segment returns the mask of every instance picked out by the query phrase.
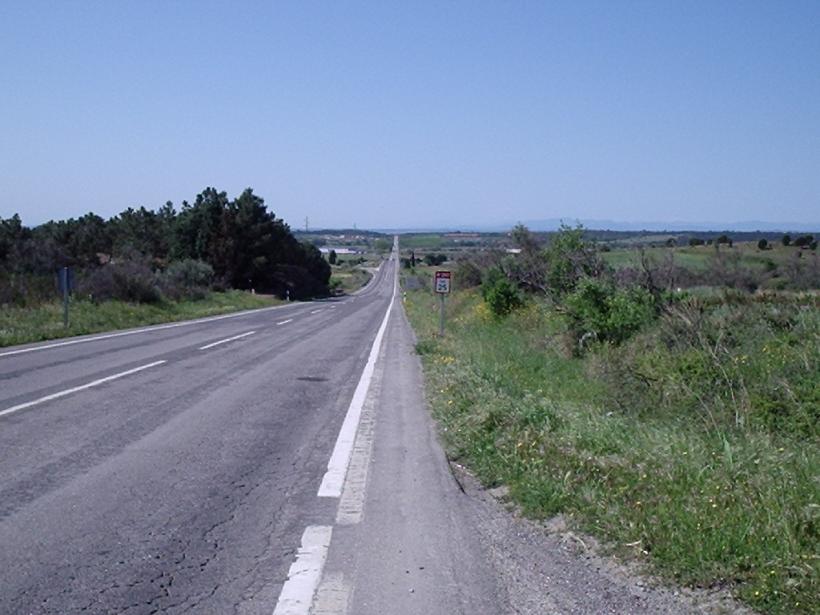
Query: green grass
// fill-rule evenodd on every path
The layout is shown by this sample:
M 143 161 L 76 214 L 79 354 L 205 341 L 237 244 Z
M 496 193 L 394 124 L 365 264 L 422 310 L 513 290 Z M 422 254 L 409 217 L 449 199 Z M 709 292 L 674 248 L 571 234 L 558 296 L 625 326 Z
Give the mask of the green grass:
M 401 247 L 404 250 L 424 248 L 424 249 L 433 250 L 441 248 L 445 243 L 445 239 L 439 234 L 409 234 L 400 236 Z
M 656 348 L 653 365 L 663 379 L 628 399 L 623 392 L 634 384 L 601 375 L 609 363 L 620 360 L 635 370 L 644 349 L 660 342 L 662 331 L 648 330 L 630 348 L 570 359 L 562 347 L 564 324 L 545 304 L 534 302 L 505 320 L 493 319 L 475 291 L 456 293 L 448 299 L 448 331 L 442 339 L 436 335 L 435 298 L 427 291 L 408 292 L 407 311 L 418 337 L 431 404 L 450 454 L 468 465 L 486 485 L 506 484 L 527 515 L 541 518 L 564 512 L 574 526 L 604 539 L 614 554 L 644 562 L 662 576 L 691 586 L 726 587 L 755 608 L 768 613 L 818 613 L 818 542 L 820 457 L 817 444 L 818 370 L 818 310 L 797 310 L 807 321 L 781 328 L 742 329 L 749 339 L 730 351 L 741 376 L 760 381 L 738 385 L 735 373 L 726 375 L 735 386 L 732 398 L 723 383 L 713 383 L 714 391 L 695 391 L 715 402 L 715 417 L 686 405 L 679 386 L 696 363 L 680 349 L 667 350 L 666 363 L 659 362 L 664 348 Z M 735 423 L 734 408 L 757 402 L 756 394 L 774 403 L 773 415 L 786 412 L 795 429 Z M 741 361 L 756 343 L 762 356 Z M 807 411 L 813 422 L 800 423 Z M 738 400 L 746 393 L 753 401 Z
M 740 256 L 740 265 L 759 272 L 768 271 L 787 266 L 802 250 L 792 246 L 787 247 L 777 244 L 772 244 L 770 249 L 763 251 L 759 250 L 755 242 L 735 243 L 732 248 L 721 246 L 719 251 L 728 256 Z M 648 247 L 643 250 L 650 263 L 657 265 L 666 262 L 669 257 L 673 257 L 675 265 L 694 271 L 703 271 L 708 268 L 716 252 L 715 246 L 705 246 L 667 247 Z M 616 269 L 641 266 L 641 251 L 631 246 L 630 248 L 615 248 L 600 254 L 604 261 Z M 804 255 L 813 254 L 803 250 Z
M 658 248 L 646 248 L 645 253 L 652 264 L 657 265 L 663 262 L 669 255 L 673 255 L 675 265 L 696 271 L 706 270 L 714 253 L 714 248 L 709 247 L 687 248 Z M 617 269 L 625 267 L 641 267 L 640 251 L 634 248 L 621 248 L 600 254 L 606 263 Z
M 70 308 L 70 326 L 64 329 L 62 303 L 56 302 L 43 304 L 37 307 L 23 308 L 4 306 L 0 314 L 0 346 L 6 346 L 79 335 L 196 318 L 274 305 L 280 302 L 268 296 L 256 295 L 241 291 L 229 291 L 222 293 L 211 292 L 203 300 L 187 300 L 176 302 L 165 301 L 157 304 L 137 304 L 115 301 L 96 303 L 84 300 L 72 301 Z

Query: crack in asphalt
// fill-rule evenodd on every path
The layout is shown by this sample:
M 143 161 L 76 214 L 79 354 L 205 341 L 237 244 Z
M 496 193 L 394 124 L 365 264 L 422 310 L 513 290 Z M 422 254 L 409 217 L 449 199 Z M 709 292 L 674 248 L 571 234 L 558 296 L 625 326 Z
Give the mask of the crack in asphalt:
M 242 527 L 236 520 L 248 511 L 253 511 L 261 499 L 269 493 L 271 481 L 286 482 L 287 493 L 302 488 L 312 491 L 314 481 L 311 474 L 292 465 L 288 476 L 247 466 L 226 487 L 228 494 L 217 491 L 208 496 L 200 511 L 187 519 L 184 525 L 196 539 L 183 539 L 178 536 L 179 526 L 171 519 L 166 520 L 161 529 L 146 532 L 145 539 L 131 548 L 131 552 L 142 552 L 142 564 L 124 578 L 116 570 L 135 564 L 115 555 L 112 549 L 99 549 L 95 555 L 109 562 L 80 565 L 67 564 L 54 569 L 48 580 L 47 586 L 64 588 L 56 595 L 64 597 L 77 594 L 100 569 L 114 574 L 114 580 L 98 589 L 93 597 L 72 609 L 79 613 L 137 612 L 142 613 L 193 613 L 205 600 L 211 600 L 222 589 L 242 582 L 237 594 L 242 600 L 231 600 L 231 609 L 237 613 L 244 602 L 270 587 L 272 570 L 271 560 L 287 562 L 294 552 L 292 548 L 280 550 L 287 527 L 281 523 L 289 503 L 287 498 L 282 498 L 270 511 L 256 538 L 241 546 L 251 548 L 241 555 L 232 557 L 233 570 L 228 575 L 224 569 L 210 570 L 225 552 L 232 538 Z M 10 605 L 32 604 L 32 599 L 43 591 L 43 583 L 37 582 L 16 593 Z M 43 613 L 65 612 L 64 607 L 52 607 L 54 596 L 48 596 L 38 601 Z M 269 572 L 265 579 L 259 579 L 262 567 Z M 195 593 L 184 593 L 190 587 L 199 587 Z M 177 582 L 180 578 L 187 580 L 182 586 Z M 191 582 L 192 577 L 198 577 L 199 581 Z

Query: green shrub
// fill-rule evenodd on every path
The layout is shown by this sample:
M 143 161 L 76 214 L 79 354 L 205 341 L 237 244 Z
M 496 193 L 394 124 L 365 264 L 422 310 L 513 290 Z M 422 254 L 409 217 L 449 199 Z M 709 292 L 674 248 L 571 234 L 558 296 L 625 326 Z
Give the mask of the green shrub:
M 560 230 L 552 237 L 550 243 L 544 252 L 547 264 L 546 279 L 549 294 L 554 298 L 559 298 L 573 291 L 580 280 L 585 277 L 598 277 L 606 268 L 604 263 L 600 258 L 594 245 L 583 238 L 584 229 L 580 226 L 573 228 L 562 226 Z
M 424 257 L 424 262 L 429 266 L 438 266 L 442 264 L 447 261 L 447 256 L 444 254 L 427 253 Z
M 482 275 L 481 270 L 477 264 L 470 260 L 460 260 L 457 264 L 454 274 L 455 282 L 458 288 L 465 289 L 480 286 L 482 282 Z
M 136 260 L 127 260 L 108 264 L 93 270 L 79 280 L 77 287 L 78 294 L 90 297 L 95 301 L 118 300 L 134 303 L 157 303 L 162 301 L 163 296 L 157 282 L 157 277 L 146 263 Z
M 497 268 L 492 268 L 487 271 L 482 286 L 482 295 L 489 308 L 494 316 L 499 318 L 505 316 L 522 305 L 523 301 L 521 294 L 515 285 Z
M 56 275 L 9 272 L 0 267 L 0 306 L 13 305 L 18 307 L 35 306 L 53 300 L 59 296 L 57 285 Z
M 166 269 L 165 274 L 170 280 L 179 285 L 188 288 L 208 288 L 212 284 L 214 277 L 214 270 L 212 266 L 200 260 L 192 259 L 183 259 L 185 260 L 175 261 Z
M 563 306 L 570 323 L 570 327 L 578 343 L 590 338 L 617 344 L 622 343 L 646 324 L 653 320 L 656 314 L 654 297 L 647 290 L 639 287 L 620 289 L 607 282 L 592 278 L 583 278 L 578 284 L 576 289 L 566 297 Z
M 202 261 L 194 259 L 186 259 L 174 262 L 163 272 L 157 275 L 157 283 L 163 295 L 167 298 L 173 300 L 180 300 L 184 298 L 198 300 L 205 298 L 209 289 L 213 287 L 214 277 L 214 270 L 210 265 Z

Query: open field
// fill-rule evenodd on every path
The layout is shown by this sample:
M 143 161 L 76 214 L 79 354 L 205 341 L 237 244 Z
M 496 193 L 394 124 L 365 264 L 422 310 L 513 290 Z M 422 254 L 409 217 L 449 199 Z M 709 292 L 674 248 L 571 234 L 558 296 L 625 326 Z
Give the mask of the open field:
M 48 302 L 35 307 L 21 308 L 6 306 L 0 313 L 0 346 L 5 346 L 168 322 L 191 319 L 274 305 L 282 302 L 268 296 L 256 295 L 242 291 L 230 291 L 222 293 L 210 292 L 206 298 L 199 300 L 165 301 L 158 303 L 129 303 L 121 301 L 108 301 L 97 303 L 85 300 L 72 301 L 70 307 L 70 327 L 63 328 L 63 307 L 61 302 Z
M 733 247 L 721 246 L 720 251 L 723 255 L 739 258 L 742 265 L 762 272 L 786 265 L 793 258 L 813 258 L 813 252 L 790 246 L 773 245 L 773 247 L 764 251 L 758 249 L 756 243 L 736 243 Z M 676 265 L 694 270 L 705 270 L 718 251 L 715 247 L 706 245 L 690 247 L 648 247 L 643 252 L 649 260 L 656 264 L 671 258 Z M 636 248 L 614 248 L 601 254 L 605 262 L 616 268 L 629 267 L 639 267 L 641 263 L 641 251 Z
M 543 300 L 532 300 L 505 319 L 494 318 L 476 290 L 457 292 L 448 299 L 447 333 L 437 337 L 437 300 L 427 289 L 407 292 L 406 308 L 417 335 L 426 374 L 429 400 L 451 456 L 468 466 L 489 486 L 508 484 L 513 498 L 528 515 L 545 518 L 562 513 L 572 526 L 604 539 L 613 554 L 648 565 L 653 571 L 680 584 L 727 589 L 758 610 L 770 613 L 816 613 L 820 593 L 818 543 L 820 453 L 817 430 L 820 401 L 820 310 L 812 297 L 777 304 L 755 303 L 717 308 L 707 313 L 712 325 L 735 335 L 704 348 L 696 341 L 674 350 L 662 341 L 677 321 L 660 321 L 622 347 L 603 347 L 582 357 L 568 358 L 564 342 L 565 323 Z M 421 268 L 416 274 L 425 281 L 430 272 Z M 650 379 L 652 386 L 642 386 L 639 378 Z M 709 348 L 722 355 L 713 360 Z
M 420 249 L 437 250 L 441 248 L 446 242 L 442 234 L 410 234 L 401 236 L 401 244 L 403 249 Z

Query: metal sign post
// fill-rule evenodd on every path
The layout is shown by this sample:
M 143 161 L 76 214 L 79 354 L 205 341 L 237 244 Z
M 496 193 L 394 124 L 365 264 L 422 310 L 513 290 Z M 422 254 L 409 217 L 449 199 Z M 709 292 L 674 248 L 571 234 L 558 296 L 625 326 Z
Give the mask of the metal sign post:
M 69 298 L 73 285 L 73 271 L 68 267 L 64 267 L 59 270 L 59 287 L 63 297 L 63 313 L 64 327 L 68 329 L 69 323 Z
M 434 290 L 439 295 L 440 305 L 439 333 L 440 337 L 444 335 L 445 313 L 445 295 L 450 293 L 451 271 L 436 271 L 434 281 Z

